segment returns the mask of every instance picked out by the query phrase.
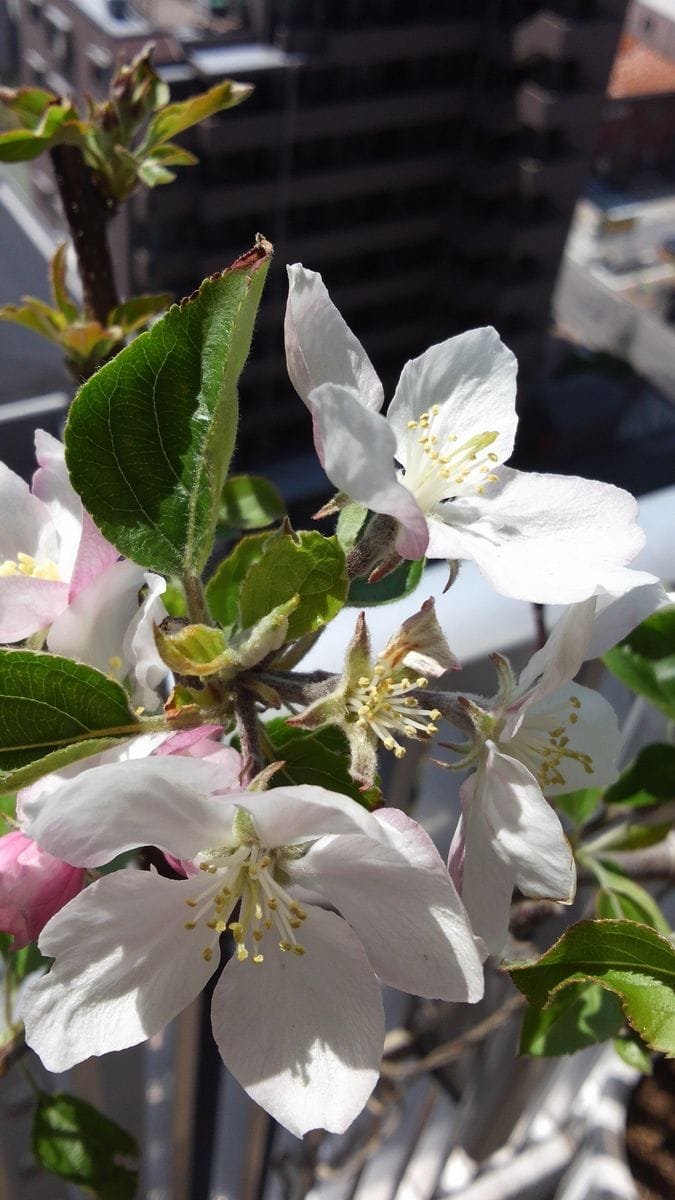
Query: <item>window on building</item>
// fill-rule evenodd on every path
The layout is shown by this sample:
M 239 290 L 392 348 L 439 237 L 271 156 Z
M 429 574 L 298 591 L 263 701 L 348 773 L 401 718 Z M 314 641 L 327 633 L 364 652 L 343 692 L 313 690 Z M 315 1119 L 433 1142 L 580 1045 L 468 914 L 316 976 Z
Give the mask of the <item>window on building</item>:
M 91 42 L 85 49 L 85 56 L 87 61 L 89 80 L 92 87 L 97 90 L 107 89 L 112 75 L 113 65 L 113 57 L 109 50 Z

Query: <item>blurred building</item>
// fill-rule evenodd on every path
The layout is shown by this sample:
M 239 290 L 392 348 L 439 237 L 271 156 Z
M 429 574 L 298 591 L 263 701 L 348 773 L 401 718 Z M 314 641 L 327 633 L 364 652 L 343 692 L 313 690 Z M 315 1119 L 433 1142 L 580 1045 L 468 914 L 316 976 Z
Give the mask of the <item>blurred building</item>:
M 243 251 L 259 229 L 276 244 L 278 266 L 270 278 L 243 393 L 254 419 L 243 418 L 239 456 L 242 464 L 291 460 L 300 487 L 312 487 L 292 457 L 307 446 L 307 417 L 284 376 L 281 329 L 285 292 L 284 261 L 299 261 L 321 271 L 334 297 L 391 389 L 403 362 L 431 343 L 475 324 L 493 323 L 519 356 L 525 399 L 548 323 L 549 302 L 572 211 L 585 179 L 601 117 L 604 93 L 625 8 L 623 0 L 494 0 L 218 0 L 135 0 L 25 0 L 18 11 L 21 80 L 61 92 L 103 94 L 115 64 L 153 37 L 158 65 L 178 98 L 228 77 L 255 82 L 255 95 L 241 107 L 210 119 L 185 139 L 201 160 L 199 167 L 182 171 L 176 184 L 135 195 L 114 233 L 121 291 L 169 288 L 182 295 Z M 46 161 L 37 163 L 33 177 L 39 204 L 57 220 L 56 197 Z

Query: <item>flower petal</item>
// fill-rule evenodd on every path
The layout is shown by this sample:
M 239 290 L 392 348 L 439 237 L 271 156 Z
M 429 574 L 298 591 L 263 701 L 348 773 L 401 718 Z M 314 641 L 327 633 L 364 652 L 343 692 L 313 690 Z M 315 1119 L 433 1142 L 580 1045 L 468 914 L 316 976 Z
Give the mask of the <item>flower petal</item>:
M 121 657 L 124 635 L 139 606 L 138 595 L 144 580 L 144 568 L 125 560 L 114 562 L 99 574 L 73 598 L 67 608 L 54 622 L 48 636 L 47 645 L 51 652 L 80 660 L 105 673 L 120 674 L 113 665 L 116 658 Z
M 460 790 L 464 810 L 452 844 L 464 842 L 465 850 L 462 865 L 461 896 L 474 932 L 482 940 L 489 955 L 499 955 L 507 939 L 514 880 L 513 869 L 495 851 L 492 831 L 485 819 L 485 815 L 480 805 L 472 801 L 476 775 L 467 779 Z
M 515 883 L 525 895 L 571 902 L 575 893 L 576 873 L 572 852 L 557 815 L 545 799 L 532 773 L 520 762 L 488 742 L 486 761 L 477 774 L 472 807 L 477 805 L 481 808 L 486 825 L 492 832 L 492 843 L 495 851 L 512 870 Z M 467 838 L 465 872 L 472 848 Z
M 263 963 L 229 961 L 214 992 L 212 1011 L 213 1032 L 224 1062 L 250 1096 L 298 1138 L 310 1129 L 321 1128 L 337 1133 L 343 1132 L 363 1108 L 378 1078 L 384 1035 L 384 1018 L 380 989 L 360 943 L 349 927 L 336 915 L 311 906 L 302 930 L 303 957 L 281 952 L 275 946 L 265 952 Z
M 449 875 L 431 840 L 421 827 L 398 811 L 385 810 L 374 815 L 387 829 L 389 845 L 361 836 L 321 839 L 299 863 L 288 866 L 291 878 L 336 907 L 359 935 L 374 970 L 385 983 L 405 991 L 431 998 L 475 1002 L 483 995 L 483 972 L 467 918 Z
M 477 496 L 467 503 L 463 498 L 439 506 L 438 511 L 453 529 L 447 538 L 457 557 L 471 558 L 500 594 L 542 603 L 572 603 L 586 599 L 602 587 L 604 581 L 628 575 L 622 568 L 640 550 L 645 538 L 635 522 L 637 503 L 628 493 L 611 485 L 576 477 L 517 472 L 507 468 L 499 468 L 499 483 L 488 486 L 484 496 Z M 428 555 L 447 552 L 435 520 Z
M 31 494 L 27 484 L 4 464 L 0 462 L 0 502 L 3 518 L 0 524 L 0 562 L 7 560 L 16 560 L 18 552 L 29 554 L 39 559 L 58 559 L 58 541 L 48 507 L 37 497 Z
M 408 423 L 438 404 L 440 411 L 434 423 L 434 432 L 442 443 L 450 435 L 458 446 L 477 434 L 495 430 L 499 435 L 490 448 L 500 462 L 504 462 L 512 452 L 517 424 L 515 405 L 517 361 L 492 327 L 485 327 L 468 331 L 431 347 L 417 358 L 405 364 L 395 394 L 388 411 L 387 419 L 396 435 L 397 445 L 396 457 L 403 466 L 407 465 L 409 438 Z
M 68 904 L 46 925 L 39 942 L 43 954 L 56 958 L 50 973 L 29 984 L 21 1002 L 21 1014 L 26 1026 L 26 1039 L 50 1071 L 63 1071 L 89 1057 L 132 1046 L 158 1032 L 199 994 L 218 964 L 217 954 L 207 963 L 198 931 L 185 929 L 186 899 L 195 897 L 198 880 L 172 881 L 150 873 L 123 870 L 101 879 Z
M 0 642 L 15 642 L 49 626 L 66 607 L 68 595 L 68 584 L 18 574 L 0 577 Z
M 382 386 L 365 351 L 331 300 L 320 275 L 297 264 L 287 266 L 289 286 L 284 332 L 288 373 L 294 388 L 307 405 L 310 391 L 324 383 L 333 383 L 356 389 L 360 403 L 378 412 L 384 399 Z
M 531 689 L 526 699 L 527 705 L 537 702 L 559 689 L 563 684 L 573 679 L 587 657 L 595 615 L 596 599 L 592 597 L 567 608 L 553 628 L 544 646 L 534 654 L 519 677 L 518 690 L 521 694 Z
M 614 646 L 639 624 L 654 612 L 673 603 L 660 582 L 640 581 L 640 572 L 629 572 L 636 577 L 635 586 L 616 593 L 601 592 L 597 599 L 596 613 L 589 645 L 587 649 L 587 659 L 598 657 Z
M 424 554 L 428 539 L 426 519 L 413 496 L 398 480 L 394 463 L 395 439 L 392 430 L 381 415 L 363 407 L 355 391 L 326 383 L 310 394 L 310 405 L 320 436 L 324 452 L 323 466 L 331 482 L 353 500 L 363 504 L 373 511 L 393 516 L 402 526 L 395 548 L 402 557 L 416 559 Z
M 261 843 L 266 849 L 295 844 L 334 834 L 365 833 L 369 837 L 387 839 L 374 817 L 350 797 L 313 785 L 298 785 L 294 786 L 271 788 L 263 792 L 234 792 L 227 797 L 251 813 Z
M 23 809 L 27 823 L 24 832 L 55 857 L 76 866 L 101 866 L 120 853 L 147 844 L 156 845 L 180 858 L 192 858 L 205 848 L 223 843 L 230 832 L 234 808 L 228 813 L 221 799 L 208 798 L 221 782 L 220 766 L 202 760 L 177 757 L 149 757 L 94 767 L 79 774 L 48 794 L 24 799 Z
M 162 577 L 147 571 L 143 577 L 148 588 L 148 593 L 128 624 L 122 640 L 122 656 L 133 684 L 133 698 L 135 703 L 152 712 L 160 705 L 158 690 L 167 676 L 167 668 L 158 653 L 154 636 L 154 626 L 159 624 L 168 614 L 161 597 L 166 590 L 166 580 Z
M 528 710 L 519 732 L 518 739 L 527 737 L 528 730 L 533 727 L 536 732 L 559 725 L 561 713 L 569 712 L 569 699 L 572 695 L 579 705 L 575 710 L 578 721 L 565 729 L 568 743 L 558 769 L 564 780 L 560 785 L 546 783 L 544 790 L 549 797 L 589 787 L 606 787 L 617 779 L 617 766 L 622 744 L 616 713 L 610 704 L 597 692 L 575 683 L 539 701 Z M 588 756 L 589 762 L 580 756 Z
M 35 430 L 35 449 L 38 468 L 33 476 L 31 491 L 45 504 L 58 535 L 58 555 L 50 555 L 57 563 L 61 579 L 71 580 L 75 564 L 82 531 L 83 509 L 81 501 L 71 485 L 66 466 L 63 444 L 46 431 Z

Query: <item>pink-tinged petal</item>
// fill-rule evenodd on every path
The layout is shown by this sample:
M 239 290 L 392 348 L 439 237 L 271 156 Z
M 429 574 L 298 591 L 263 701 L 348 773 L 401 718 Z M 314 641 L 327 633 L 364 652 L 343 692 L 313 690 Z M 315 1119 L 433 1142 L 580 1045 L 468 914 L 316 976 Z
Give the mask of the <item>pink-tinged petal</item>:
M 84 884 L 85 873 L 50 856 L 22 833 L 15 831 L 0 838 L 0 929 L 14 935 L 13 949 L 19 949 L 36 940 L 46 923 L 69 901 L 80 892 Z
M 425 553 L 428 537 L 426 520 L 414 497 L 398 480 L 394 463 L 395 439 L 392 430 L 381 415 L 363 407 L 355 391 L 327 384 L 311 392 L 310 405 L 324 450 L 323 466 L 331 482 L 353 500 L 363 504 L 373 511 L 394 517 L 401 525 L 395 549 L 403 558 L 418 559 Z
M 511 869 L 515 883 L 525 895 L 556 900 L 569 904 L 575 895 L 576 873 L 572 852 L 557 815 L 546 801 L 534 776 L 522 763 L 488 742 L 486 762 L 477 773 L 473 803 L 481 808 L 485 823 L 491 831 L 494 850 Z M 471 853 L 471 846 L 467 837 L 465 869 Z
M 33 476 L 31 487 L 34 496 L 38 497 L 49 511 L 51 520 L 58 536 L 58 552 L 50 557 L 57 563 L 61 579 L 71 580 L 81 536 L 83 510 L 81 502 L 71 485 L 65 463 L 63 444 L 44 430 L 35 430 L 35 449 L 38 468 Z
M 486 486 L 485 494 L 468 500 L 461 499 L 438 506 L 437 514 L 454 527 L 453 534 L 463 542 L 461 557 L 472 558 L 495 589 L 505 595 L 542 603 L 576 603 L 594 594 L 637 554 L 645 539 L 635 522 L 638 506 L 631 495 L 611 485 L 576 477 L 517 472 L 507 468 L 499 468 L 500 482 Z
M 91 768 L 64 782 L 60 788 L 48 794 L 24 800 L 25 832 L 53 855 L 76 866 L 101 866 L 127 850 L 151 843 L 179 858 L 193 858 L 202 850 L 225 842 L 230 833 L 235 810 L 233 805 L 228 809 L 221 800 L 208 798 L 220 784 L 221 774 L 218 764 L 178 756 L 163 758 L 155 756 Z
M 382 386 L 365 351 L 331 300 L 320 275 L 297 264 L 287 266 L 289 286 L 284 332 L 288 373 L 294 388 L 307 405 L 310 391 L 324 383 L 334 383 L 355 389 L 362 404 L 378 412 L 384 400 Z
M 118 559 L 119 553 L 116 548 L 109 543 L 95 525 L 88 513 L 83 510 L 81 536 L 71 579 L 71 599 L 74 597 Z
M 199 880 L 171 881 L 150 873 L 125 870 L 114 873 L 93 884 L 55 916 L 46 927 L 39 942 L 42 953 L 56 959 L 49 973 L 28 985 L 21 1002 L 21 1016 L 25 1023 L 27 1040 L 49 1070 L 63 1071 L 88 1058 L 135 1045 L 161 1030 L 198 995 L 219 963 L 217 951 L 209 963 L 203 956 L 204 942 L 199 929 L 185 930 L 186 915 L 190 913 L 185 901 L 198 895 Z
M 49 626 L 63 610 L 67 602 L 68 584 L 18 574 L 0 577 L 0 643 L 11 643 L 21 640 Z
M 263 963 L 229 961 L 215 990 L 212 1007 L 213 1033 L 224 1062 L 249 1095 L 298 1138 L 314 1127 L 341 1134 L 362 1110 L 378 1078 L 384 1038 L 384 1018 L 380 989 L 360 943 L 346 923 L 333 914 L 311 906 L 302 929 L 303 957 L 263 944 Z
M 420 356 L 405 365 L 387 415 L 397 439 L 397 459 L 406 467 L 410 448 L 415 440 L 415 431 L 411 434 L 407 425 L 438 404 L 440 412 L 433 420 L 433 433 L 439 438 L 439 447 L 450 436 L 453 448 L 459 447 L 469 439 L 485 432 L 495 432 L 498 436 L 489 448 L 503 463 L 512 452 L 517 424 L 515 405 L 517 361 L 492 327 L 485 327 L 468 331 L 431 347 Z
M 493 831 L 487 821 L 482 806 L 474 801 L 475 776 L 471 776 L 460 788 L 463 811 L 461 833 L 455 835 L 458 842 L 461 837 L 465 845 L 462 865 L 461 896 L 475 934 L 482 940 L 489 955 L 499 955 L 507 939 L 514 880 L 513 868 L 495 850 Z
M 154 625 L 160 625 L 168 614 L 161 597 L 166 590 L 166 579 L 151 572 L 146 572 L 144 578 L 148 591 L 140 607 L 136 607 L 122 639 L 122 658 L 132 684 L 134 702 L 150 712 L 155 711 L 161 703 L 159 692 L 168 675 L 167 667 L 158 654 L 154 634 Z
M 0 563 L 7 560 L 16 561 L 18 553 L 22 552 L 42 561 L 48 559 L 56 561 L 58 554 L 58 541 L 49 510 L 40 499 L 32 495 L 27 484 L 4 464 L 0 462 L 0 505 L 2 512 L 2 521 L 0 525 Z
M 635 585 L 622 592 L 610 593 L 603 589 L 596 601 L 596 614 L 587 653 L 587 659 L 599 657 L 625 638 L 634 628 L 653 613 L 663 607 L 669 606 L 673 603 L 660 582 L 640 581 L 638 572 L 630 572 L 636 577 L 634 581 Z
M 388 845 L 362 836 L 326 838 L 316 843 L 303 859 L 288 867 L 292 880 L 324 897 L 325 901 L 336 907 L 361 939 L 373 968 L 385 983 L 409 992 L 431 998 L 475 1002 L 483 995 L 483 971 L 466 915 L 449 874 L 427 834 L 404 814 L 385 810 L 375 815 L 389 835 Z
M 527 741 L 528 733 L 532 732 L 539 745 L 550 729 L 564 727 L 567 740 L 566 752 L 557 768 L 564 781 L 559 784 L 545 783 L 544 790 L 548 797 L 589 787 L 606 787 L 616 780 L 618 773 L 617 765 L 622 746 L 622 739 L 615 710 L 598 692 L 575 683 L 545 698 L 529 709 L 519 731 L 516 742 Z M 570 696 L 578 706 L 572 710 L 578 720 L 573 724 L 565 723 L 570 713 Z M 514 749 L 514 756 L 519 757 L 518 751 Z
M 138 595 L 144 581 L 144 568 L 125 560 L 112 563 L 73 598 L 66 609 L 54 622 L 48 636 L 47 645 L 51 652 L 85 662 L 103 672 L 118 676 L 123 673 L 115 668 L 115 659 L 121 656 L 124 635 L 139 606 Z
M 263 792 L 233 792 L 227 798 L 250 812 L 262 845 L 267 848 L 306 842 L 332 834 L 364 833 L 376 839 L 385 838 L 374 816 L 349 797 L 314 785 L 299 785 L 287 787 L 273 787 Z

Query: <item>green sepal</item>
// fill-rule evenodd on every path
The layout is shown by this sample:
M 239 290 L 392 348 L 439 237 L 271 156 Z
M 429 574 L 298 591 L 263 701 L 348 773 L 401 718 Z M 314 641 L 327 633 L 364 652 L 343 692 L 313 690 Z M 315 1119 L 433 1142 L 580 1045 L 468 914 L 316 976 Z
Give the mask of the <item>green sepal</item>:
M 275 785 L 313 784 L 347 795 L 368 809 L 376 808 L 383 802 L 379 777 L 375 777 L 370 787 L 362 791 L 357 782 L 349 775 L 347 767 L 348 747 L 343 733 L 335 727 L 326 727 L 310 732 L 290 727 L 283 718 L 275 718 L 264 726 L 270 756 L 283 760 L 283 765 L 275 777 Z
M 393 571 L 377 582 L 371 584 L 364 579 L 356 579 L 351 582 L 346 604 L 360 608 L 388 603 L 407 597 L 416 589 L 421 580 L 426 563 L 426 558 L 413 561 L 405 560 Z

